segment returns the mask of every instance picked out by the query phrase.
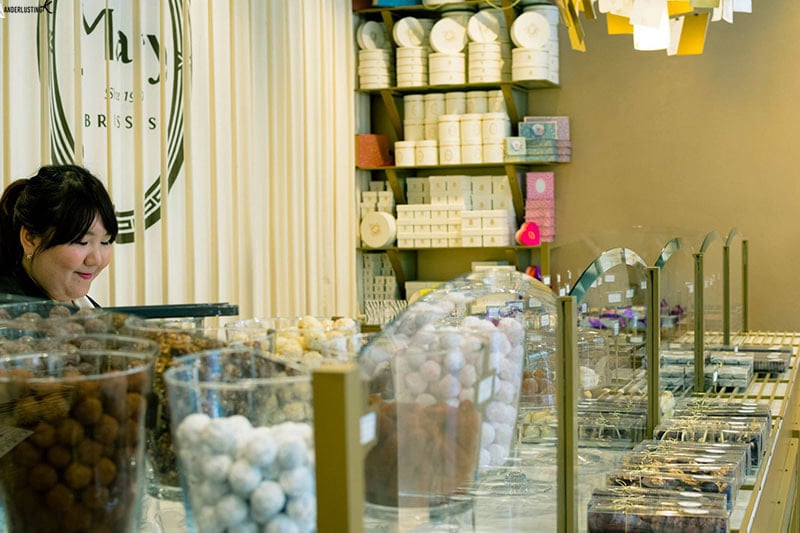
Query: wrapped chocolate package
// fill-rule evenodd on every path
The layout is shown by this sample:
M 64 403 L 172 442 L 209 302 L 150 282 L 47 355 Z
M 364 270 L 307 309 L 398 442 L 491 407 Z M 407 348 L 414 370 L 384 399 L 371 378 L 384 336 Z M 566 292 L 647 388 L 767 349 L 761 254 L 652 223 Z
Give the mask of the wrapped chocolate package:
M 587 531 L 591 533 L 627 533 L 637 531 L 643 531 L 663 533 L 682 533 L 690 531 L 701 531 L 707 533 L 726 533 L 730 530 L 728 511 L 687 498 L 649 498 L 643 495 L 609 495 L 593 495 L 589 503 L 587 513 Z

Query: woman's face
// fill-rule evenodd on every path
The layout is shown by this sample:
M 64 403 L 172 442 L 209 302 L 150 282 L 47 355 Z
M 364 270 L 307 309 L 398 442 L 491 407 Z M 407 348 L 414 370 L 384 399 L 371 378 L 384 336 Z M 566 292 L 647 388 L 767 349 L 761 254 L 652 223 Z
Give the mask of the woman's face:
M 32 259 L 22 261 L 31 278 L 44 289 L 51 298 L 60 301 L 69 301 L 81 298 L 87 294 L 93 281 L 110 262 L 112 253 L 112 242 L 100 218 L 96 216 L 93 223 L 85 235 L 78 242 L 57 245 L 43 251 L 31 251 L 28 246 L 33 245 L 33 250 L 38 250 L 38 237 L 27 245 L 23 237 L 23 247 L 26 254 L 32 254 Z

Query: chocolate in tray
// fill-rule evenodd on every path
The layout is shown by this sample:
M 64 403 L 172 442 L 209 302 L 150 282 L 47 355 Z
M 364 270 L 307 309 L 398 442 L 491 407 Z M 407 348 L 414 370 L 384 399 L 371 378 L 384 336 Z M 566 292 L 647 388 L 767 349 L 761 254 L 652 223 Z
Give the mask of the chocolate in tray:
M 696 507 L 694 502 L 685 502 L 681 500 L 650 500 L 635 498 L 620 498 L 600 496 L 593 496 L 589 503 L 587 513 L 587 532 L 592 533 L 627 533 L 634 532 L 681 533 L 689 531 L 701 531 L 707 533 L 727 533 L 729 529 L 729 516 L 727 511 L 714 507 Z
M 656 453 L 680 456 L 689 456 L 718 458 L 739 465 L 743 476 L 749 475 L 752 471 L 750 446 L 746 443 L 733 444 L 727 443 L 709 443 L 685 442 L 670 440 L 644 440 L 633 448 L 632 453 Z
M 677 469 L 683 472 L 703 474 L 714 473 L 712 474 L 733 472 L 735 486 L 741 486 L 745 473 L 743 462 L 732 458 L 727 459 L 723 457 L 713 457 L 707 454 L 680 453 L 674 450 L 663 450 L 659 451 L 634 451 L 623 456 L 620 463 L 623 468 L 644 468 Z
M 780 346 L 742 346 L 732 347 L 727 346 L 719 347 L 712 347 L 710 351 L 714 352 L 747 354 L 753 356 L 754 372 L 759 373 L 768 373 L 775 374 L 783 372 L 788 369 L 791 358 L 792 352 L 791 348 Z
M 676 468 L 642 468 L 621 467 L 611 471 L 607 476 L 607 482 L 608 486 L 623 487 L 630 486 L 648 488 L 665 489 L 677 491 L 697 492 L 723 494 L 726 498 L 726 508 L 729 512 L 734 504 L 737 488 L 733 471 L 729 470 L 725 472 L 711 470 L 707 473 L 689 473 Z
M 579 445 L 618 448 L 630 448 L 643 439 L 645 434 L 646 420 L 645 415 L 625 413 L 609 413 L 594 412 L 590 413 L 578 413 L 577 426 L 578 433 L 577 437 Z
M 767 441 L 765 437 L 768 433 L 767 424 L 763 420 L 751 418 L 744 421 L 734 420 L 718 417 L 707 417 L 703 418 L 689 417 L 684 418 L 674 417 L 665 423 L 661 424 L 654 429 L 653 436 L 655 440 L 664 439 L 683 441 L 727 443 L 747 443 L 751 449 L 751 464 L 755 467 L 759 466 Z

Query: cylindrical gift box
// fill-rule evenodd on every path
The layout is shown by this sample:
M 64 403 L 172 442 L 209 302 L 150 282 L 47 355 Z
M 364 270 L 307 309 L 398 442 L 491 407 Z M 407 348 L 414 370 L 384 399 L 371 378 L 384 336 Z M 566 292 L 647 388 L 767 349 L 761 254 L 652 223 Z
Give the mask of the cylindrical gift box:
M 439 122 L 438 141 L 440 145 L 460 145 L 461 141 L 460 130 L 460 115 L 446 114 L 439 117 Z
M 419 122 L 406 120 L 404 123 L 404 137 L 406 141 L 419 141 L 425 139 L 424 134 L 424 123 L 420 121 Z
M 438 145 L 437 141 L 431 140 L 424 140 L 416 143 L 416 147 L 415 158 L 417 166 L 433 166 L 438 164 Z
M 482 139 L 484 144 L 493 143 L 497 143 L 502 144 L 505 137 L 510 136 L 511 131 L 508 115 L 504 113 L 484 113 L 482 116 Z
M 380 248 L 390 246 L 395 242 L 396 236 L 396 221 L 392 215 L 384 212 L 372 212 L 363 214 L 360 226 L 361 239 L 368 247 L 375 248 Z
M 460 116 L 460 138 L 462 144 L 482 144 L 482 118 L 480 114 L 466 114 Z
M 500 112 L 505 113 L 507 112 L 505 103 L 505 99 L 503 94 L 501 90 L 494 90 L 492 91 L 487 91 L 487 112 L 490 113 Z
M 467 96 L 467 113 L 483 113 L 487 112 L 487 91 L 470 91 Z
M 483 162 L 483 144 L 461 144 L 461 164 L 474 164 Z
M 423 95 L 415 94 L 411 95 L 406 95 L 403 97 L 404 105 L 404 119 L 412 121 L 424 121 L 425 106 L 423 100 Z
M 504 161 L 504 155 L 503 151 L 504 145 L 501 143 L 492 143 L 488 144 L 483 144 L 483 163 L 500 163 Z
M 424 105 L 424 122 L 437 122 L 439 115 L 444 114 L 445 104 L 445 96 L 441 93 L 432 93 L 423 95 Z
M 394 143 L 395 155 L 395 165 L 399 167 L 404 166 L 415 166 L 416 148 L 417 141 L 398 141 Z
M 438 131 L 439 127 L 438 118 L 431 121 L 425 121 L 423 125 L 424 131 L 424 140 L 438 140 Z
M 462 91 L 456 92 L 449 92 L 445 94 L 445 113 L 447 114 L 458 115 L 466 113 L 466 93 Z
M 439 148 L 439 161 L 441 165 L 457 165 L 461 163 L 461 144 L 455 145 L 441 145 Z

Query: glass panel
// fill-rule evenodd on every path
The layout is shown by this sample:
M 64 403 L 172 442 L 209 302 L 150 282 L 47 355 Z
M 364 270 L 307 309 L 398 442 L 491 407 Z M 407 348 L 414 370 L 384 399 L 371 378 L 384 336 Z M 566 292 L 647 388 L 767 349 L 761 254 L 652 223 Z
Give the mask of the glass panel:
M 736 336 L 744 331 L 743 320 L 744 305 L 743 282 L 743 266 L 742 259 L 743 247 L 742 245 L 743 239 L 735 227 L 729 233 L 726 242 L 729 260 L 729 279 L 730 325 L 731 342 L 733 342 Z
M 623 247 L 636 251 L 646 264 L 651 265 L 655 264 L 667 241 L 677 236 L 689 234 L 687 231 L 668 227 L 650 227 L 638 225 L 613 229 L 609 229 L 573 236 L 559 237 L 558 244 L 551 249 L 552 270 L 554 285 L 561 295 L 570 293 L 582 269 L 593 261 L 606 250 Z M 699 234 L 697 239 L 702 239 L 703 234 Z
M 723 251 L 724 241 L 717 232 L 711 232 L 706 237 L 701 248 L 703 256 L 703 313 L 705 337 L 704 344 L 720 344 L 723 330 L 723 306 L 724 284 Z

